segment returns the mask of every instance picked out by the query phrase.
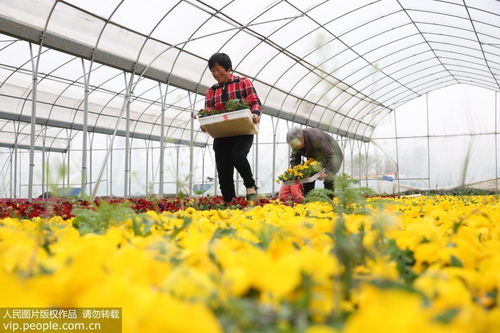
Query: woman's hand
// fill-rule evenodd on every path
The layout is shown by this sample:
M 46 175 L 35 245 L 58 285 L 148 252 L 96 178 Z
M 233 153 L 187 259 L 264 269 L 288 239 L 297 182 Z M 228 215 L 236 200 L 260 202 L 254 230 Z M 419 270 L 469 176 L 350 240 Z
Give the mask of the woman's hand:
M 324 180 L 326 178 L 327 174 L 325 173 L 323 172 L 325 171 L 320 171 L 320 175 L 318 176 L 318 180 Z
M 258 124 L 260 121 L 260 116 L 259 116 L 255 114 L 254 115 L 253 113 L 252 118 L 254 124 Z

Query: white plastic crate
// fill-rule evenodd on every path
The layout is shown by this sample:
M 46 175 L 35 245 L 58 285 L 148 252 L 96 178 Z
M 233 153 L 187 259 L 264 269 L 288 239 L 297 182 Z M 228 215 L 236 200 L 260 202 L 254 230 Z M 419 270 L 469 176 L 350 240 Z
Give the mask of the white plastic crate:
M 258 132 L 258 126 L 253 123 L 251 110 L 245 109 L 215 115 L 198 118 L 201 128 L 203 129 L 214 138 L 220 138 L 240 135 L 257 134 Z

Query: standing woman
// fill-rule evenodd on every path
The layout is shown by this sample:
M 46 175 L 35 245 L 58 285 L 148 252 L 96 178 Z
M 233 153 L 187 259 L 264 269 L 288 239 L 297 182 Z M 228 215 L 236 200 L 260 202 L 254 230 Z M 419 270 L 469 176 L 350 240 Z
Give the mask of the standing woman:
M 247 157 L 253 142 L 253 135 L 240 135 L 231 137 L 219 138 L 214 139 L 213 148 L 215 152 L 216 165 L 218 173 L 220 188 L 225 202 L 229 202 L 236 196 L 233 176 L 234 168 L 238 171 L 242 178 L 246 189 L 246 194 L 247 200 L 255 200 L 257 187 Z M 262 106 L 251 81 L 247 78 L 236 76 L 232 74 L 232 64 L 228 55 L 224 53 L 215 53 L 209 58 L 208 65 L 210 70 L 217 83 L 207 90 L 205 97 L 205 107 L 218 109 L 223 107 L 224 103 L 233 99 L 238 99 L 246 101 L 250 106 L 254 124 L 259 123 L 262 110 Z

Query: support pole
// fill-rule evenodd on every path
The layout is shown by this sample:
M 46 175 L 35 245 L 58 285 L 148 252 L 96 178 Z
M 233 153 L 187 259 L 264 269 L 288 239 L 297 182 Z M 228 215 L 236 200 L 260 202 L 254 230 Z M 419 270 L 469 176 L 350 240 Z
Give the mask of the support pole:
M 93 177 L 92 173 L 93 167 L 92 169 L 93 163 L 93 146 L 94 136 L 92 133 L 92 137 L 90 141 L 89 158 L 89 177 L 87 182 L 89 187 L 89 194 L 92 190 L 92 181 Z
M 66 181 L 68 189 L 71 185 L 70 184 L 70 160 L 71 144 L 71 140 L 72 140 L 70 135 L 68 135 L 67 155 L 67 166 L 66 173 L 67 181 Z
M 176 145 L 176 193 L 179 194 L 179 187 L 180 183 L 179 174 L 179 145 Z
M 109 167 L 106 167 L 106 196 L 109 197 L 109 191 L 110 185 L 109 187 L 110 176 L 110 172 L 111 174 Z M 110 137 L 106 136 L 106 147 L 108 144 L 109 138 Z
M 397 122 L 396 111 L 395 108 L 393 112 L 394 114 L 394 119 L 395 135 L 396 155 L 396 172 L 397 186 L 398 194 L 400 191 L 400 185 L 399 162 L 399 156 L 398 145 L 398 141 Z
M 160 150 L 159 183 L 159 192 L 160 196 L 164 196 L 164 164 L 165 142 L 165 122 L 166 104 L 166 100 L 168 89 L 168 84 L 165 90 L 165 95 L 161 87 L 161 83 L 158 83 L 160 92 L 161 102 L 161 124 L 160 139 L 161 137 L 160 146 Z
M 110 189 L 109 191 L 109 195 L 112 196 L 113 196 L 113 149 L 112 145 L 111 147 L 110 161 L 109 166 L 110 171 L 109 184 Z M 111 145 L 111 143 L 109 144 Z
M 256 140 L 255 150 L 255 184 L 258 188 L 259 181 L 258 183 L 259 175 L 259 158 L 258 154 L 259 150 L 259 135 L 258 132 L 255 136 Z
M 36 116 L 37 94 L 37 81 L 38 67 L 40 55 L 40 51 L 37 58 L 36 65 L 35 63 L 34 56 L 31 42 L 29 45 L 31 59 L 32 69 L 32 93 L 31 116 L 30 139 L 29 164 L 29 170 L 28 193 L 28 199 L 31 201 L 33 198 L 33 183 L 34 161 L 34 152 L 35 138 Z M 40 38 L 43 39 L 43 37 Z M 40 48 L 41 51 L 41 45 Z
M 120 114 L 116 122 L 114 130 L 107 150 L 100 169 L 92 194 L 91 199 L 94 199 L 101 181 L 104 170 L 107 164 L 107 161 L 112 150 L 117 131 L 121 120 L 129 102 L 130 97 L 130 93 L 132 86 L 135 70 L 135 68 L 133 68 L 131 76 L 127 86 L 127 90 L 121 110 Z
M 83 134 L 82 147 L 82 154 L 81 177 L 81 190 L 80 194 L 82 198 L 86 195 L 87 177 L 87 151 L 88 129 L 88 106 L 89 84 L 89 80 L 90 72 L 89 70 L 88 77 L 85 68 L 85 63 L 83 58 L 81 59 L 83 72 L 84 82 L 84 106 L 83 125 L 83 129 L 82 136 Z M 90 182 L 90 188 L 92 185 Z
M 15 132 L 14 152 L 14 167 L 13 171 L 14 175 L 13 192 L 14 190 L 13 197 L 16 198 L 17 198 L 17 186 L 18 162 L 17 164 L 18 158 L 18 150 L 17 148 L 18 144 L 19 124 L 18 122 L 17 130 L 15 130 L 16 134 Z
M 498 170 L 498 120 L 498 92 L 495 92 L 495 192 L 498 193 L 498 177 L 499 179 Z
M 216 163 L 214 163 L 214 196 L 218 195 L 217 194 L 218 180 L 218 176 Z M 215 161 L 215 158 L 214 159 Z
M 193 144 L 194 138 L 194 118 L 192 115 L 190 118 L 190 139 L 189 150 L 190 154 L 189 173 L 189 182 L 188 180 L 189 191 L 188 189 L 189 196 L 192 196 L 193 192 L 192 187 L 193 189 L 193 184 L 194 162 L 193 160 L 194 156 L 194 148 Z M 191 97 L 191 92 L 188 91 L 188 96 L 191 110 L 191 114 L 194 115 L 194 104 Z
M 145 171 L 146 169 L 146 180 L 145 185 L 146 183 L 146 190 L 145 188 L 146 197 L 149 193 L 149 155 L 149 144 L 147 140 L 145 140 L 146 152 Z
M 277 128 L 279 121 L 280 120 L 276 118 L 276 124 L 274 127 L 274 117 L 271 117 L 271 119 L 273 127 L 273 148 L 272 153 L 273 151 L 272 166 L 272 179 L 271 181 L 272 183 L 271 192 L 273 196 L 275 192 L 276 166 L 276 134 Z
M 43 128 L 41 132 L 44 133 L 42 139 L 42 178 L 41 191 L 42 195 L 46 193 L 45 186 L 46 177 L 47 171 L 46 159 L 45 146 L 45 141 L 46 131 L 45 134 Z M 47 183 L 48 181 L 48 176 L 47 178 Z
M 14 150 L 11 148 L 9 148 L 10 152 L 10 171 L 10 180 L 9 184 L 10 186 L 9 193 L 9 197 L 13 198 L 13 158 Z
M 124 186 L 124 196 L 125 198 L 129 196 L 129 187 L 130 167 L 129 163 L 130 139 L 130 96 L 127 98 L 126 109 L 126 122 L 125 145 L 125 163 Z M 126 93 L 130 95 L 130 94 L 130 91 Z
M 430 192 L 431 188 L 431 182 L 430 163 L 430 136 L 429 123 L 430 125 L 429 116 L 429 110 L 428 93 L 426 93 L 426 110 L 427 130 L 427 161 L 428 181 L 428 189 Z
M 368 143 L 365 143 L 365 186 L 368 187 L 368 166 L 369 152 L 369 148 L 370 142 L 366 142 Z

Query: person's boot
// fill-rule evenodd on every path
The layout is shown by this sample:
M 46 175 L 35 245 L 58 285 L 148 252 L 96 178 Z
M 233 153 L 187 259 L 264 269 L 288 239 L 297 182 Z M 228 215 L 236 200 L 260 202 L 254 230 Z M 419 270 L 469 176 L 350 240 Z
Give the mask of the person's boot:
M 246 190 L 246 197 L 247 201 L 255 201 L 257 198 L 257 189 L 258 189 L 255 185 L 254 187 L 248 188 Z

